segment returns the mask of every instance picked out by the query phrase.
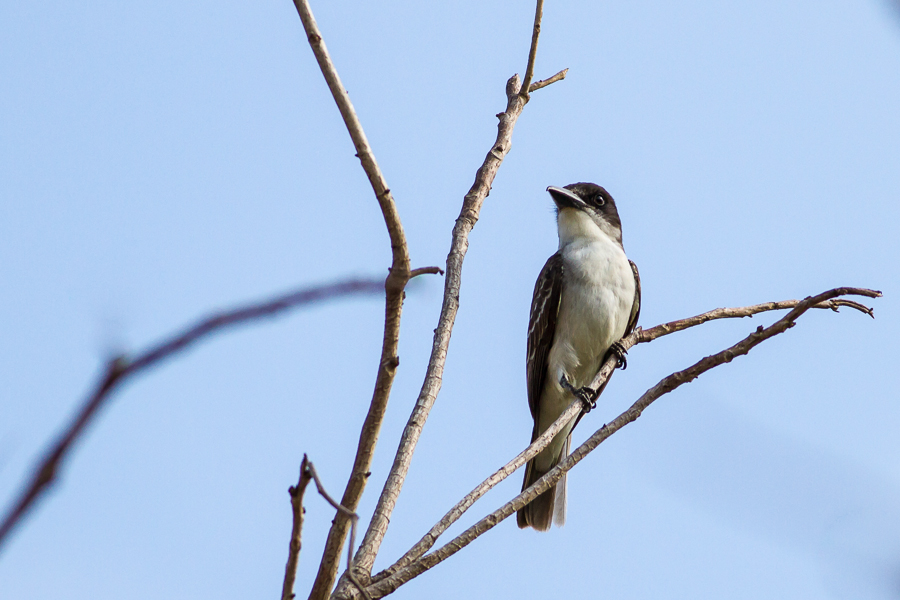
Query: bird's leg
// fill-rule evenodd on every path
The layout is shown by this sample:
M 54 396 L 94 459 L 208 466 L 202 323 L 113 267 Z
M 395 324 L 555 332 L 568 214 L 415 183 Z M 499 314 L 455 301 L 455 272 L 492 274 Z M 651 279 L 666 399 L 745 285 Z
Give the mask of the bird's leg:
M 621 343 L 618 341 L 611 345 L 610 350 L 617 358 L 617 363 L 616 367 L 625 370 L 627 367 L 627 361 L 626 359 L 627 351 Z
M 592 409 L 596 407 L 596 390 L 587 386 L 577 389 L 571 384 L 564 373 L 560 378 L 560 383 L 561 387 L 569 392 L 575 397 L 582 401 L 584 413 L 588 413 Z

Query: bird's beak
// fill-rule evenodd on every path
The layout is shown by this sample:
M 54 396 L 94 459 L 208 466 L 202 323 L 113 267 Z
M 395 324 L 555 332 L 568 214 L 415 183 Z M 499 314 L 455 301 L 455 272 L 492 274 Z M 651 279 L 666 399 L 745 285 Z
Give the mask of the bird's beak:
M 547 190 L 559 209 L 567 208 L 584 209 L 586 206 L 583 200 L 573 192 L 567 189 L 553 186 L 549 186 Z

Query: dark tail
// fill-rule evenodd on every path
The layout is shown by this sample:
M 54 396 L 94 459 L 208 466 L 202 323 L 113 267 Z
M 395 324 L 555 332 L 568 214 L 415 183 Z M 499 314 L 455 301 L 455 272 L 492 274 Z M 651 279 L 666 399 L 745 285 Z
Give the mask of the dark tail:
M 566 480 L 565 475 L 555 485 L 543 493 L 517 512 L 517 523 L 519 528 L 531 527 L 539 531 L 548 531 L 554 521 L 559 527 L 565 523 L 566 503 Z M 524 491 L 544 475 L 547 471 L 541 471 L 535 468 L 534 459 L 527 463 L 522 490 Z M 571 440 L 569 436 L 557 462 L 568 456 Z
M 547 531 L 551 528 L 556 492 L 556 487 L 554 486 L 539 496 L 517 512 L 517 523 L 519 528 L 532 527 L 539 531 Z M 523 491 L 546 473 L 535 470 L 532 460 L 527 464 L 523 486 Z

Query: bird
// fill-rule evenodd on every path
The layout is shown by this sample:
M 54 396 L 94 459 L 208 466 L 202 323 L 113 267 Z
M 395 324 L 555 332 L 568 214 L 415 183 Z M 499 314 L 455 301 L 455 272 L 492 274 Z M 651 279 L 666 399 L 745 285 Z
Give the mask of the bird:
M 575 396 L 585 401 L 585 412 L 591 408 L 605 385 L 595 391 L 588 386 L 603 362 L 611 352 L 618 357 L 617 366 L 625 368 L 625 351 L 617 342 L 635 329 L 640 314 L 641 286 L 637 266 L 627 258 L 622 241 L 622 228 L 615 201 L 605 188 L 593 183 L 581 182 L 547 189 L 556 206 L 559 249 L 546 262 L 536 282 L 531 306 L 527 338 L 526 378 L 528 403 L 534 421 L 532 443 L 565 411 Z M 562 527 L 566 517 L 566 475 L 557 484 L 517 511 L 517 527 L 548 531 L 553 523 Z M 572 430 L 580 417 L 560 431 L 549 445 L 526 464 L 523 491 L 554 467 L 569 454 Z

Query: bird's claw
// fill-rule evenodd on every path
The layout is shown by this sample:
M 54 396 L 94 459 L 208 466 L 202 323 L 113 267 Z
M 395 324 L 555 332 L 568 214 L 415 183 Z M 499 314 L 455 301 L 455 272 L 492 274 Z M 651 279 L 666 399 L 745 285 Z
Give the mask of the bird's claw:
M 616 368 L 620 368 L 624 371 L 627 367 L 627 358 L 626 360 L 627 351 L 621 343 L 622 342 L 617 341 L 611 345 L 610 350 L 616 357 L 617 361 Z
M 583 405 L 583 412 L 587 414 L 591 410 L 596 407 L 595 390 L 587 386 L 577 389 L 570 383 L 564 374 L 560 379 L 560 385 L 566 390 L 581 401 Z

